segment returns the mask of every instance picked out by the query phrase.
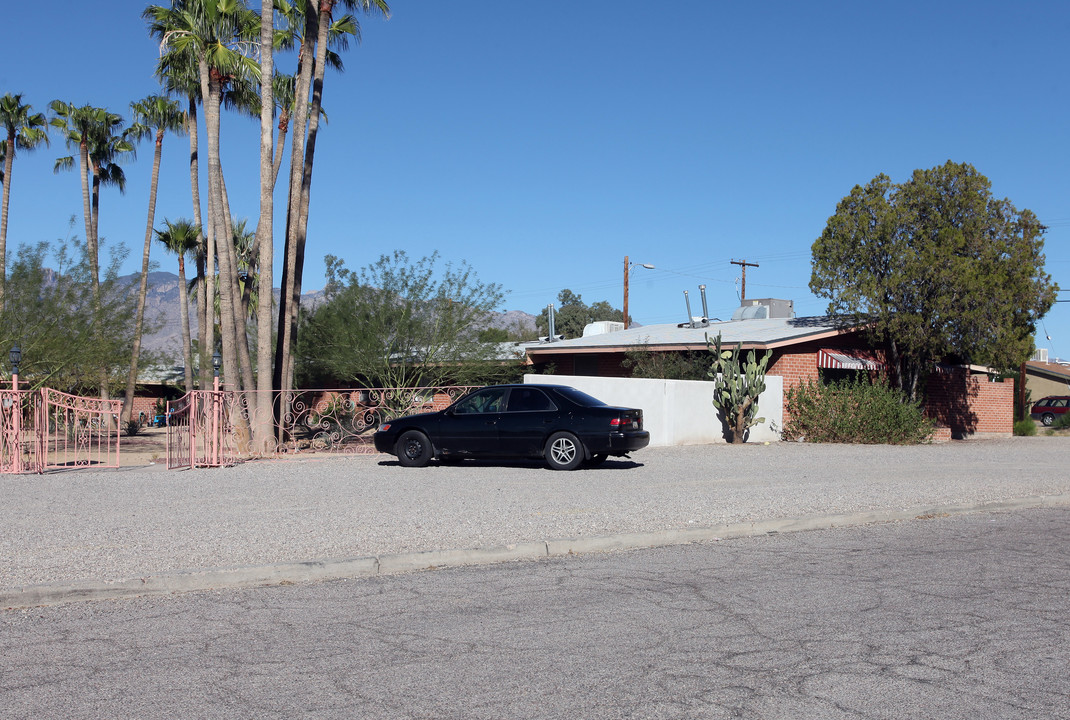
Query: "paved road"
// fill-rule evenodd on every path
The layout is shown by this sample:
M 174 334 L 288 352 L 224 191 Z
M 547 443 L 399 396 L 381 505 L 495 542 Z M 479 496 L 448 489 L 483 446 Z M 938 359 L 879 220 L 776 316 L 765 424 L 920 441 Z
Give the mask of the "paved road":
M 0 715 L 15 718 L 290 718 L 812 718 L 1070 719 L 1070 509 L 1051 509 L 941 517 L 861 527 L 745 538 L 705 544 L 315 584 L 83 603 L 0 613 Z

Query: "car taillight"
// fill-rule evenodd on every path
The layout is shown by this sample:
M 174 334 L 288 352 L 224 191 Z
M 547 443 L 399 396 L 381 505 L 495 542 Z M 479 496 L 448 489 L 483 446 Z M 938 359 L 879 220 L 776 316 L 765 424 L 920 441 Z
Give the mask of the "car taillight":
M 617 428 L 621 426 L 623 422 L 620 417 L 613 417 L 610 422 L 611 427 Z

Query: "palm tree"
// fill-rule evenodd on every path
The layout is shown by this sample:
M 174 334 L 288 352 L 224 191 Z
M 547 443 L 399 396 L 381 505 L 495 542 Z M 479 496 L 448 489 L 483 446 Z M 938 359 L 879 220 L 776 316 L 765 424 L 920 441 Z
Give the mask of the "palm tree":
M 0 208 L 0 313 L 3 309 L 6 278 L 6 241 L 9 212 L 10 190 L 10 180 L 16 148 L 32 150 L 42 142 L 48 144 L 47 121 L 43 113 L 33 113 L 30 105 L 21 103 L 22 94 L 5 94 L 0 100 L 0 125 L 6 132 L 6 138 L 0 146 L 0 158 L 3 164 L 3 171 L 0 175 L 0 180 L 3 184 L 2 201 Z
M 294 132 L 292 136 L 291 169 L 286 241 L 279 314 L 275 374 L 276 385 L 281 388 L 292 386 L 292 351 L 296 338 L 294 330 L 299 310 L 310 191 L 318 125 L 322 104 L 323 85 L 332 31 L 344 28 L 359 39 L 359 24 L 349 16 L 340 19 L 340 25 L 335 25 L 332 14 L 337 0 L 305 0 L 304 29 L 298 61 L 298 75 L 295 92 Z M 389 7 L 386 0 L 340 0 L 346 9 L 389 16 Z M 334 39 L 345 46 L 346 32 L 339 32 Z M 306 62 L 311 48 L 315 53 L 313 63 Z M 307 118 L 308 128 L 307 146 L 304 130 Z M 306 102 L 311 89 L 311 101 L 306 109 Z
M 186 392 L 190 392 L 194 386 L 192 371 L 193 363 L 191 349 L 192 341 L 189 320 L 189 303 L 185 267 L 185 259 L 188 254 L 196 252 L 200 245 L 201 231 L 199 226 L 186 219 L 180 219 L 174 222 L 165 219 L 163 229 L 155 231 L 156 237 L 168 250 L 178 256 L 179 300 L 181 311 L 181 325 Z
M 123 423 L 131 421 L 136 383 L 146 301 L 150 254 L 163 140 L 166 132 L 181 134 L 184 130 L 183 115 L 177 102 L 158 95 L 154 95 L 130 104 L 135 121 L 125 134 L 135 141 L 154 136 L 154 159 L 150 182 L 148 215 L 143 248 L 143 255 L 136 309 L 132 354 L 127 381 L 123 411 Z
M 102 333 L 99 267 L 99 210 L 100 188 L 114 184 L 121 192 L 125 192 L 125 175 L 117 162 L 124 157 L 134 155 L 135 148 L 124 136 L 121 130 L 123 118 L 102 108 L 90 106 L 77 106 L 57 100 L 49 104 L 55 114 L 50 123 L 61 130 L 69 148 L 78 147 L 78 166 L 81 179 L 87 250 L 90 265 L 92 300 L 98 334 Z M 54 172 L 72 169 L 76 163 L 71 155 L 57 159 Z M 109 398 L 107 368 L 100 368 L 100 396 L 105 399 Z
M 219 151 L 220 109 L 224 88 L 234 80 L 257 74 L 259 66 L 241 53 L 244 48 L 252 51 L 261 20 L 239 0 L 175 0 L 171 8 L 150 7 L 145 14 L 153 19 L 149 30 L 160 37 L 164 51 L 192 55 L 196 58 L 207 132 L 208 156 L 208 228 L 214 239 L 219 262 L 221 339 L 223 360 L 228 382 L 241 389 L 242 370 L 238 356 L 237 275 L 230 239 L 228 210 L 226 206 Z M 239 436 L 244 435 L 245 428 L 238 427 Z M 240 329 L 243 341 L 245 329 L 243 323 Z
M 198 115 L 197 107 L 201 100 L 198 63 L 195 55 L 190 47 L 183 51 L 171 50 L 164 43 L 156 74 L 166 91 L 187 101 L 186 128 L 189 139 L 189 165 L 194 224 L 201 230 L 196 258 L 197 309 L 200 385 L 203 389 L 210 384 L 212 371 L 209 357 L 215 345 L 215 329 L 214 306 L 206 300 L 215 295 L 214 269 L 214 240 L 210 225 L 206 228 L 202 222 L 199 173 Z M 169 9 L 151 6 L 143 12 L 143 18 L 149 21 L 151 35 L 163 38 L 170 32 L 169 20 L 174 16 Z M 207 268 L 213 268 L 213 273 L 207 273 Z

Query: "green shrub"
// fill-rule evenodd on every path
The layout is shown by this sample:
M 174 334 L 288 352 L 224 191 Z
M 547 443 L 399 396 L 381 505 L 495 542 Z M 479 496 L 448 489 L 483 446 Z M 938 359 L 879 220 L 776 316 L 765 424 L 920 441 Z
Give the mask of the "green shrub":
M 1036 423 L 1030 419 L 1016 421 L 1013 426 L 1013 434 L 1016 436 L 1035 436 L 1037 433 Z
M 1052 429 L 1065 429 L 1070 428 L 1070 413 L 1065 413 L 1060 416 L 1056 418 L 1052 425 Z
M 934 428 L 933 422 L 925 417 L 919 403 L 911 402 L 901 393 L 884 385 L 855 380 L 832 383 L 825 385 L 812 381 L 788 390 L 786 408 L 791 419 L 785 425 L 783 438 L 787 440 L 804 440 L 811 442 L 880 444 L 912 444 L 924 442 L 930 438 Z

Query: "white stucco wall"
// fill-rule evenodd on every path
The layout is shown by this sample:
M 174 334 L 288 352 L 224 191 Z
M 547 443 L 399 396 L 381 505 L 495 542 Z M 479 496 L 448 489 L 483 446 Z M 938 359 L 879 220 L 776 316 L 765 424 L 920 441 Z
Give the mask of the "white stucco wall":
M 644 415 L 644 425 L 651 435 L 651 446 L 666 446 L 725 442 L 722 424 L 713 405 L 713 382 L 695 381 L 555 375 L 524 375 L 524 382 L 530 384 L 559 384 L 572 386 L 611 405 L 642 408 Z M 764 418 L 764 422 L 751 429 L 748 442 L 779 441 L 779 431 L 783 426 L 783 378 L 775 376 L 766 376 L 766 389 L 758 399 L 758 416 Z

